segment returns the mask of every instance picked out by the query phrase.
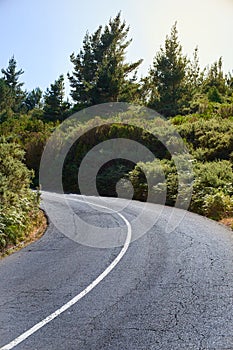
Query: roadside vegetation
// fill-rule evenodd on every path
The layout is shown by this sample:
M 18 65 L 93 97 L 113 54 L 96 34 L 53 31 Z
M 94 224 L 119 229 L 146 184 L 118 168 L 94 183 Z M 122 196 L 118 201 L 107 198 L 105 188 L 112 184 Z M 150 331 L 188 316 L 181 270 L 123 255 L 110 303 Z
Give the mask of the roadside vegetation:
M 21 147 L 14 142 L 8 142 L 3 138 L 1 138 L 0 149 L 1 158 L 0 161 L 0 200 L 1 204 L 0 211 L 0 251 L 3 252 L 11 246 L 27 240 L 32 233 L 32 231 L 40 227 L 41 222 L 44 220 L 39 209 L 39 194 L 31 191 L 30 187 L 33 171 L 28 170 L 28 169 L 24 163 L 24 152 Z
M 163 115 L 176 129 L 182 138 L 193 158 L 193 169 L 195 177 L 190 210 L 215 220 L 222 220 L 232 226 L 233 209 L 233 75 L 223 71 L 223 61 L 221 57 L 204 69 L 199 68 L 198 48 L 194 48 L 193 57 L 189 58 L 184 53 L 178 37 L 177 24 L 175 23 L 161 48 L 156 54 L 146 77 L 138 78 L 137 70 L 143 60 L 127 63 L 126 53 L 131 41 L 128 37 L 129 28 L 119 14 L 105 26 L 101 26 L 92 34 L 87 33 L 84 39 L 82 48 L 76 53 L 72 53 L 70 57 L 74 69 L 67 74 L 71 89 L 70 98 L 66 97 L 63 73 L 44 92 L 37 86 L 31 91 L 24 90 L 22 81 L 23 69 L 18 69 L 15 57 L 10 58 L 7 68 L 3 68 L 0 80 L 0 210 L 0 250 L 24 240 L 41 220 L 39 209 L 39 195 L 30 190 L 40 185 L 38 181 L 40 160 L 46 140 L 60 123 L 75 112 L 90 106 L 107 102 L 126 102 L 136 105 L 149 107 Z M 176 166 L 168 151 L 153 135 L 156 131 L 172 143 L 172 133 L 167 125 L 159 118 L 149 120 L 142 115 L 137 121 L 138 127 L 128 126 L 134 117 L 131 110 L 129 113 L 109 120 L 110 124 L 101 128 L 96 128 L 83 135 L 79 142 L 74 144 L 67 156 L 64 167 L 63 184 L 66 191 L 79 193 L 77 175 L 80 164 L 87 151 L 97 144 L 110 138 L 126 137 L 141 142 L 160 160 L 160 167 L 157 161 L 134 164 L 128 161 L 120 159 L 110 161 L 101 168 L 97 177 L 97 188 L 102 196 L 116 196 L 116 185 L 120 179 L 130 180 L 134 188 L 134 198 L 142 201 L 146 200 L 148 193 L 148 186 L 145 175 L 150 176 L 155 203 L 166 189 L 166 204 L 173 206 L 176 200 L 178 182 Z M 70 127 L 82 130 L 93 121 L 81 119 L 77 124 Z M 161 179 L 161 170 L 166 175 L 166 185 Z M 124 194 L 129 190 L 125 181 Z

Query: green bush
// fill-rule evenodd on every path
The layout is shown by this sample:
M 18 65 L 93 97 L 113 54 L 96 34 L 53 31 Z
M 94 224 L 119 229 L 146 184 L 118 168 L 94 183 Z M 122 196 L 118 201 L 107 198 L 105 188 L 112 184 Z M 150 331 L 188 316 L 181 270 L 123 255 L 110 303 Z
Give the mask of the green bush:
M 34 186 L 38 186 L 39 169 L 40 161 L 44 146 L 54 127 L 54 123 L 45 123 L 41 120 L 35 118 L 34 114 L 37 110 L 33 110 L 27 115 L 19 114 L 15 114 L 7 118 L 4 122 L 0 123 L 0 134 L 13 142 L 17 143 L 23 148 L 25 152 L 25 156 L 23 159 L 23 161 L 29 169 L 33 169 L 35 174 L 33 181 Z
M 24 156 L 24 151 L 15 143 L 8 143 L 5 139 L 1 138 L 0 141 L 0 218 L 0 249 L 4 248 L 9 244 L 15 244 L 22 239 L 29 233 L 30 229 L 37 217 L 39 209 L 38 208 L 38 196 L 30 190 L 30 185 L 33 174 L 33 172 L 27 169 L 23 162 Z
M 233 175 L 231 162 L 227 161 L 216 161 L 203 163 L 197 162 L 193 164 L 193 169 L 194 179 L 192 191 L 192 196 L 190 206 L 190 210 L 199 214 L 218 220 L 224 217 L 227 217 L 233 214 Z M 179 205 L 182 206 L 188 198 L 187 194 L 189 193 L 190 187 L 185 185 L 190 183 L 192 178 L 189 168 L 185 167 L 186 160 L 183 156 L 179 156 L 176 163 L 181 162 L 179 165 L 179 180 L 176 166 L 173 160 L 166 160 L 158 161 L 143 163 L 138 163 L 134 169 L 129 174 L 129 178 L 134 188 L 134 198 L 142 201 L 147 200 L 148 190 L 152 191 L 153 195 L 152 201 L 159 203 L 161 198 L 166 194 L 166 204 L 172 206 L 176 203 L 178 192 L 178 182 L 179 184 Z M 148 189 L 147 177 L 152 187 Z M 182 166 L 183 161 L 185 165 Z
M 233 198 L 228 195 L 224 194 L 224 193 L 220 191 L 214 194 L 210 194 L 205 196 L 204 199 L 203 211 L 206 216 L 210 218 L 215 220 L 219 220 L 225 217 L 232 216 L 233 214 Z
M 179 206 L 182 207 L 188 199 L 188 193 L 190 190 L 190 186 L 185 185 L 192 183 L 192 175 L 189 163 L 189 159 L 184 155 L 177 156 L 174 156 L 172 160 L 156 160 L 152 162 L 142 163 L 143 162 L 138 163 L 134 169 L 129 174 L 129 179 L 134 188 L 134 198 L 138 200 L 146 200 L 147 198 L 151 201 L 157 203 L 165 203 L 171 206 L 175 205 L 177 200 L 178 186 L 179 184 Z M 148 190 L 151 194 L 150 198 L 148 198 Z M 179 175 L 176 166 L 177 164 L 179 168 Z
M 229 160 L 233 151 L 233 121 L 229 119 L 214 118 L 207 120 L 200 118 L 195 121 L 190 117 L 190 120 L 176 126 L 177 130 L 183 139 L 187 144 L 194 158 L 203 162 L 207 161 L 224 160 L 224 159 Z

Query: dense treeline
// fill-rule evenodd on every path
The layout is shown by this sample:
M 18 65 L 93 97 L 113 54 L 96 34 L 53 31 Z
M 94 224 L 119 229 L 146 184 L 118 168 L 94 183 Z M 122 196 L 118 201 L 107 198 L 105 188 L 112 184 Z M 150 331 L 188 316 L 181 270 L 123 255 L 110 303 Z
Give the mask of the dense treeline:
M 17 62 L 13 56 L 9 61 L 8 67 L 2 70 L 2 76 L 0 80 L 0 105 L 1 121 L 5 120 L 10 113 L 19 113 L 28 114 L 46 122 L 62 121 L 75 111 L 94 105 L 107 102 L 126 102 L 143 105 L 151 108 L 168 118 L 178 115 L 184 115 L 196 113 L 205 114 L 218 113 L 222 116 L 227 117 L 232 115 L 233 103 L 233 77 L 231 73 L 224 74 L 222 57 L 204 69 L 199 68 L 198 48 L 194 49 L 193 58 L 188 58 L 184 53 L 178 37 L 177 24 L 175 23 L 166 39 L 163 47 L 156 53 L 151 66 L 146 77 L 138 78 L 137 70 L 143 60 L 127 63 L 126 58 L 127 50 L 131 42 L 128 38 L 129 29 L 119 14 L 113 19 L 104 27 L 100 26 L 92 35 L 86 34 L 83 41 L 83 45 L 78 54 L 72 53 L 69 59 L 73 65 L 73 71 L 67 74 L 71 90 L 70 95 L 71 101 L 65 97 L 64 75 L 62 74 L 50 85 L 44 93 L 38 87 L 28 92 L 23 89 L 24 84 L 21 80 L 23 73 L 22 69 L 17 70 Z
M 147 75 L 139 79 L 137 71 L 143 61 L 127 62 L 126 54 L 131 41 L 128 37 L 129 28 L 119 14 L 105 26 L 101 26 L 92 34 L 87 33 L 84 38 L 82 47 L 78 53 L 72 53 L 70 57 L 74 69 L 66 75 L 70 84 L 70 99 L 65 96 L 65 75 L 61 74 L 44 92 L 37 86 L 31 91 L 24 90 L 23 70 L 18 68 L 15 57 L 10 58 L 8 66 L 1 69 L 0 86 L 0 132 L 3 137 L 1 141 L 0 166 L 1 171 L 0 186 L 1 213 L 0 230 L 0 247 L 4 247 L 7 243 L 14 243 L 28 231 L 30 219 L 34 214 L 38 205 L 29 189 L 30 185 L 37 186 L 40 160 L 46 141 L 54 129 L 64 120 L 75 112 L 90 106 L 107 102 L 126 102 L 151 108 L 158 112 L 171 121 L 187 145 L 194 159 L 195 182 L 190 210 L 217 219 L 233 215 L 233 178 L 232 173 L 233 149 L 233 75 L 223 73 L 223 61 L 221 57 L 203 70 L 199 65 L 198 48 L 194 49 L 193 58 L 188 58 L 184 53 L 178 37 L 177 24 L 175 23 L 160 50 L 156 53 Z M 146 200 L 148 189 L 145 175 L 149 174 L 152 179 L 155 200 L 167 188 L 167 205 L 174 205 L 177 193 L 177 172 L 171 155 L 153 135 L 153 131 L 166 135 L 167 139 L 171 138 L 168 127 L 159 119 L 151 120 L 143 119 L 143 113 L 137 122 L 138 128 L 128 126 L 133 116 L 126 118 L 125 124 L 119 119 L 112 119 L 108 126 L 97 128 L 86 134 L 72 147 L 65 161 L 63 178 L 65 191 L 78 192 L 77 175 L 80 163 L 87 151 L 97 144 L 110 138 L 125 137 L 141 142 L 160 159 L 166 179 L 166 185 L 159 182 L 161 169 L 156 162 L 135 164 L 121 159 L 110 161 L 101 168 L 97 177 L 97 185 L 100 195 L 116 196 L 116 185 L 120 179 L 130 179 L 134 187 L 134 199 Z M 80 120 L 78 124 L 70 127 L 83 129 L 90 122 Z M 123 182 L 123 193 L 128 194 L 127 181 Z M 152 131 L 145 133 L 144 129 Z M 18 187 L 13 184 L 21 183 Z M 21 217 L 23 221 L 16 221 Z

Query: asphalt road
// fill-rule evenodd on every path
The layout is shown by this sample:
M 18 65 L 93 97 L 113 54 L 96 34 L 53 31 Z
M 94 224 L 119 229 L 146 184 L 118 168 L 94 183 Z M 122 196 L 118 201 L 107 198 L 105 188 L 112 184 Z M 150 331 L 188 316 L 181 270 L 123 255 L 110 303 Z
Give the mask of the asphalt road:
M 166 207 L 161 213 L 158 205 L 150 205 L 151 213 L 160 212 L 158 221 L 147 233 L 127 246 L 113 268 L 88 293 L 58 316 L 42 326 L 13 348 L 20 350 L 75 350 L 110 349 L 135 350 L 139 349 L 190 350 L 233 350 L 233 233 L 218 224 L 195 214 L 187 213 L 174 232 L 168 232 L 165 228 L 172 209 Z M 5 346 L 61 308 L 89 286 L 120 256 L 123 247 L 109 248 L 98 248 L 85 246 L 70 239 L 50 223 L 48 230 L 40 240 L 0 261 L 0 349 L 7 349 Z M 84 203 L 74 200 L 80 197 L 68 196 L 70 205 L 76 213 L 88 222 L 100 227 L 109 226 L 125 230 L 124 240 L 130 237 L 126 222 L 132 223 L 143 204 L 136 202 L 132 203 L 120 213 L 126 221 L 116 213 L 98 211 Z M 61 216 L 68 233 L 71 223 L 63 211 L 60 195 L 46 194 L 52 209 Z M 175 210 L 175 216 L 182 217 L 184 213 L 180 210 Z

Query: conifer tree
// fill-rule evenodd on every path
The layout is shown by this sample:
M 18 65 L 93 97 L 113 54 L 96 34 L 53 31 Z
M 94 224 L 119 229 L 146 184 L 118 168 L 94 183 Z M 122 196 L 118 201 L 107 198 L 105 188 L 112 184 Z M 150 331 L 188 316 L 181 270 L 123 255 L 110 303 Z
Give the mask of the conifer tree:
M 73 53 L 70 58 L 74 66 L 72 74 L 68 74 L 71 88 L 71 95 L 76 105 L 77 109 L 101 103 L 122 101 L 131 102 L 135 99 L 139 87 L 135 73 L 142 60 L 132 63 L 125 63 L 126 50 L 132 41 L 127 39 L 129 29 L 126 25 L 125 21 L 121 21 L 120 12 L 114 19 L 110 19 L 109 23 L 103 29 L 101 25 L 93 35 L 86 34 L 83 43 L 83 47 L 77 56 Z
M 54 121 L 58 120 L 61 121 L 65 119 L 67 115 L 70 106 L 69 102 L 64 100 L 65 95 L 64 76 L 60 75 L 58 79 L 52 84 L 49 86 L 51 87 L 46 90 L 46 92 L 44 96 L 44 118 L 49 121 Z
M 2 78 L 0 78 L 0 112 L 4 110 L 8 110 L 12 108 L 14 103 L 14 99 L 12 95 L 12 92 L 8 85 L 7 85 L 5 80 Z
M 223 71 L 222 62 L 222 57 L 220 57 L 219 60 L 213 63 L 208 70 L 205 78 L 203 86 L 204 88 L 204 92 L 209 92 L 209 90 L 213 91 L 217 94 L 225 94 L 227 89 L 227 82 L 224 75 Z
M 191 95 L 192 95 L 200 91 L 203 82 L 203 78 L 204 72 L 202 72 L 200 67 L 199 60 L 198 51 L 198 47 L 196 47 L 193 54 L 193 59 L 188 62 L 187 73 L 187 86 L 189 90 Z
M 8 67 L 5 69 L 0 70 L 3 74 L 3 78 L 10 91 L 10 100 L 13 100 L 12 107 L 12 108 L 15 112 L 19 111 L 22 105 L 22 103 L 25 97 L 25 94 L 23 90 L 22 91 L 22 86 L 25 84 L 19 81 L 20 76 L 25 72 L 21 69 L 17 71 L 17 63 L 14 57 L 14 55 L 9 61 Z
M 178 114 L 183 106 L 183 102 L 185 90 L 185 79 L 187 63 L 187 59 L 182 52 L 182 47 L 178 39 L 177 23 L 176 22 L 172 28 L 170 36 L 167 36 L 165 42 L 165 47 L 160 49 L 160 51 L 155 56 L 152 68 L 150 69 L 149 76 L 151 95 L 148 103 L 149 107 L 153 108 L 166 117 L 170 117 Z
M 41 106 L 42 90 L 38 87 L 34 89 L 26 94 L 26 97 L 24 103 L 25 106 L 27 111 L 29 111 L 35 108 L 40 108 Z

